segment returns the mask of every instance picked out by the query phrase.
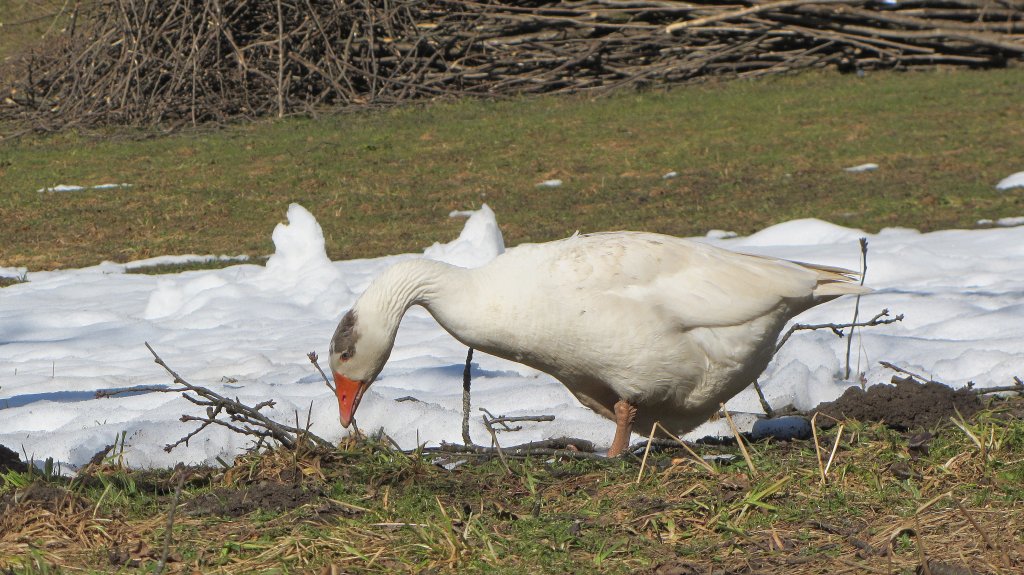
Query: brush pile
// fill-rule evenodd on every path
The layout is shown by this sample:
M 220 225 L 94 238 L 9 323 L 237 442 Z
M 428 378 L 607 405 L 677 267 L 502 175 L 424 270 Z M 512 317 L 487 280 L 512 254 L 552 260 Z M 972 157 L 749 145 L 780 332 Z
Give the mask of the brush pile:
M 845 71 L 942 65 L 1001 66 L 1024 55 L 1024 0 L 697 0 L 693 2 L 644 0 L 511 1 L 507 0 L 96 0 L 80 4 L 63 33 L 18 62 L 17 81 L 5 87 L 0 119 L 23 119 L 34 129 L 51 130 L 69 126 L 123 125 L 172 127 L 259 117 L 314 113 L 326 108 L 392 105 L 422 99 L 610 90 L 621 87 L 685 83 L 714 76 L 748 77 L 833 66 Z

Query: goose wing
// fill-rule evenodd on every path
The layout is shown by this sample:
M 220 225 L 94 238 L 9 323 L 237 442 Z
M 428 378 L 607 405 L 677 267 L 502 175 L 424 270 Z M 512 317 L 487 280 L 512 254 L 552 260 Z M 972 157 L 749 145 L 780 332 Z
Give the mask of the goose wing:
M 644 306 L 654 309 L 685 329 L 697 327 L 717 327 L 742 324 L 767 314 L 786 300 L 807 300 L 808 306 L 814 295 L 839 295 L 834 293 L 816 294 L 818 286 L 852 280 L 847 270 L 822 266 L 812 267 L 774 258 L 737 253 L 699 242 L 655 234 L 631 232 L 614 232 L 576 236 L 565 241 L 564 250 L 554 262 L 559 276 L 572 282 L 584 293 L 616 299 L 623 304 Z

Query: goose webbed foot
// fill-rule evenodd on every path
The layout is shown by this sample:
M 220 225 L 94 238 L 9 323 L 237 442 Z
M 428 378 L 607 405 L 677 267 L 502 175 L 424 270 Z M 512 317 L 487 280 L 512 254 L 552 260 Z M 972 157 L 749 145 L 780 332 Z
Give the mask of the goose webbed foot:
M 637 408 L 625 400 L 621 399 L 615 403 L 614 408 L 616 427 L 614 438 L 607 454 L 608 457 L 615 457 L 623 453 L 628 445 L 634 419 L 636 418 Z

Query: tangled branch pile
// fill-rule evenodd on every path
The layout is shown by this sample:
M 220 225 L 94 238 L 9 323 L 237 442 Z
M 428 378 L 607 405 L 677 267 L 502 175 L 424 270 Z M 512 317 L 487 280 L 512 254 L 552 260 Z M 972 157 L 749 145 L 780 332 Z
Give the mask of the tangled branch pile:
M 510 1 L 493 0 L 94 0 L 78 10 L 62 38 L 19 62 L 21 80 L 6 89 L 0 117 L 26 119 L 37 129 L 106 124 L 165 127 L 315 111 L 326 107 L 386 105 L 427 98 L 609 90 L 624 86 L 682 83 L 710 76 L 748 77 L 832 65 L 845 71 L 938 64 L 998 66 L 1024 55 L 1024 0 L 744 0 L 741 5 L 724 0 L 669 1 L 641 0 Z

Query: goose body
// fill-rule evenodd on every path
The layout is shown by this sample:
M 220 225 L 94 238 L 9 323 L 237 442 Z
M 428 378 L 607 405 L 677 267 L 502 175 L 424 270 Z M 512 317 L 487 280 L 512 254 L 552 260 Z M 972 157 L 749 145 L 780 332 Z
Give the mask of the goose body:
M 385 366 L 401 319 L 411 305 L 423 305 L 445 330 L 467 346 L 538 369 L 556 378 L 584 405 L 618 424 L 610 455 L 623 451 L 633 422 L 646 432 L 656 420 L 673 433 L 684 434 L 710 417 L 721 404 L 752 383 L 770 362 L 779 333 L 790 318 L 813 306 L 842 295 L 868 292 L 848 270 L 733 252 L 696 241 L 642 232 L 610 232 L 575 236 L 555 242 L 517 246 L 481 268 L 465 269 L 430 260 L 412 260 L 394 265 L 375 280 L 342 319 L 331 342 L 330 361 L 337 387 L 342 423 L 347 426 L 365 390 Z

